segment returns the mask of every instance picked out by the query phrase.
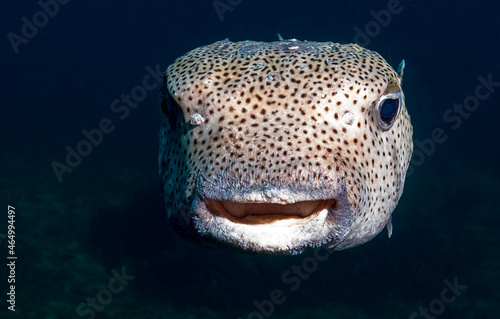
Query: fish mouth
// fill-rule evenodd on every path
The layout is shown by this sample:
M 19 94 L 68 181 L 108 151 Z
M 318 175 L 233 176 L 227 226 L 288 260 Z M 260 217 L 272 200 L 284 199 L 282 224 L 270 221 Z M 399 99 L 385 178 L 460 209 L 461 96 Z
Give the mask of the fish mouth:
M 243 202 L 208 200 L 204 201 L 207 208 L 211 214 L 225 218 L 235 223 L 251 225 L 260 224 L 269 224 L 278 221 L 288 219 L 293 219 L 298 223 L 308 217 L 312 217 L 316 216 L 323 210 L 330 210 L 335 205 L 336 199 L 301 201 L 289 204 L 267 203 Z
M 194 188 L 183 208 L 176 210 L 180 213 L 170 215 L 170 219 L 178 233 L 190 241 L 205 247 L 252 253 L 292 255 L 319 248 L 343 249 L 348 246 L 349 236 L 354 226 L 357 211 L 348 198 L 348 188 L 342 174 L 332 175 L 313 170 L 304 170 L 290 171 L 275 175 L 242 175 L 233 170 L 220 174 L 209 176 L 205 173 L 198 175 Z
M 201 245 L 220 249 L 225 248 L 231 251 L 241 251 L 255 253 L 290 255 L 297 254 L 320 247 L 338 249 L 351 230 L 355 215 L 347 198 L 346 192 L 342 189 L 337 191 L 337 196 L 324 196 L 320 198 L 314 198 L 307 192 L 302 192 L 293 196 L 302 199 L 297 201 L 289 198 L 286 202 L 277 201 L 281 192 L 284 198 L 288 191 L 275 189 L 274 194 L 278 195 L 271 200 L 262 200 L 258 201 L 246 199 L 206 198 L 197 194 L 191 205 L 184 229 L 188 228 L 188 233 L 184 232 L 191 240 Z

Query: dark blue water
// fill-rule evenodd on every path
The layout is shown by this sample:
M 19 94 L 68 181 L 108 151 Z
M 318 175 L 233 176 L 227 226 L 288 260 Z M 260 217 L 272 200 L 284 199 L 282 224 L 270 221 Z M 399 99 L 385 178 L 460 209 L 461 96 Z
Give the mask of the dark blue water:
M 129 1 L 49 1 L 0 4 L 0 141 L 1 239 L 0 318 L 443 318 L 497 318 L 500 281 L 498 167 L 499 154 L 498 129 L 500 98 L 500 6 L 492 1 L 476 3 L 443 1 L 270 1 L 250 0 L 133 2 Z M 394 68 L 405 58 L 404 93 L 414 129 L 415 152 L 404 194 L 393 216 L 394 232 L 390 240 L 384 232 L 363 246 L 326 256 L 325 260 L 312 265 L 306 256 L 283 257 L 238 255 L 198 248 L 175 236 L 166 219 L 157 176 L 158 133 L 160 124 L 158 71 L 163 71 L 175 58 L 196 47 L 224 39 L 274 41 L 279 33 L 285 38 L 346 43 L 356 42 L 383 55 Z M 15 311 L 8 310 L 10 295 L 7 225 L 9 204 L 15 208 Z M 85 157 L 67 155 L 79 147 Z M 123 102 L 127 95 L 135 96 L 137 101 Z M 55 162 L 68 166 L 66 171 Z

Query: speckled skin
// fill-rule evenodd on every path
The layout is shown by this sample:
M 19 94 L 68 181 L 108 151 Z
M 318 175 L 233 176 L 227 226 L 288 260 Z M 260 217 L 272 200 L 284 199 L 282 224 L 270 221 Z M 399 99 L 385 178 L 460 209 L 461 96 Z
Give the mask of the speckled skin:
M 379 54 L 352 44 L 323 43 L 292 40 L 272 42 L 232 42 L 225 40 L 190 51 L 176 60 L 166 71 L 162 103 L 163 120 L 159 159 L 161 183 L 169 218 L 180 234 L 196 243 L 260 253 L 295 254 L 320 246 L 337 249 L 344 249 L 364 243 L 379 233 L 388 221 L 400 198 L 412 151 L 412 127 L 404 102 L 400 77 Z M 292 204 L 297 202 L 333 200 L 335 204 L 307 217 L 276 216 L 266 219 L 238 219 L 222 213 L 219 202 Z M 379 103 L 391 94 L 399 94 L 399 110 L 388 127 L 380 126 Z

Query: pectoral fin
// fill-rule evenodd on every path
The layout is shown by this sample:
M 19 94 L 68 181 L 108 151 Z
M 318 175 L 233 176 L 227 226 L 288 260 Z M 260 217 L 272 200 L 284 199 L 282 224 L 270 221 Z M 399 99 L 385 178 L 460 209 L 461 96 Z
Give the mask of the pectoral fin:
M 399 64 L 397 72 L 401 80 L 401 85 L 402 83 L 404 72 L 405 64 L 405 60 L 401 60 L 403 61 Z
M 388 224 L 387 222 L 386 226 L 388 233 L 388 238 L 391 238 L 393 229 L 392 220 L 392 215 L 389 219 Z

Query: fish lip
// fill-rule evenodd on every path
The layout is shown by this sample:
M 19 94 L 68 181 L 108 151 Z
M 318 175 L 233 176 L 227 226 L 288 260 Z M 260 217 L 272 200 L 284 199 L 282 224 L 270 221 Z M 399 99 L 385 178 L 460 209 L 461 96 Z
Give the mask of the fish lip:
M 210 174 L 211 168 L 203 167 L 198 170 L 194 190 L 201 198 L 223 201 L 286 204 L 291 204 L 302 201 L 326 200 L 341 197 L 341 193 L 345 193 L 345 182 L 341 173 L 334 175 L 316 168 L 309 168 L 290 170 L 285 167 L 280 169 L 276 172 L 277 176 L 239 172 L 235 169 L 239 163 L 232 163 L 223 171 Z M 300 166 L 300 163 L 291 163 L 289 165 Z
M 334 248 L 341 244 L 349 233 L 353 223 L 354 215 L 347 199 L 346 193 L 342 192 L 338 197 L 325 200 L 315 200 L 324 205 L 319 209 L 304 217 L 291 216 L 249 216 L 242 218 L 224 215 L 224 210 L 215 210 L 210 205 L 220 205 L 220 200 L 203 198 L 198 192 L 194 197 L 187 220 L 184 220 L 185 231 L 191 239 L 195 238 L 198 244 L 214 248 L 223 248 L 227 250 L 269 254 L 293 255 L 319 247 Z
M 356 214 L 348 199 L 346 185 L 342 173 L 335 175 L 320 171 L 308 170 L 283 172 L 277 175 L 245 175 L 232 170 L 215 174 L 208 174 L 209 169 L 199 169 L 194 188 L 182 213 L 171 215 L 171 221 L 179 234 L 193 242 L 202 246 L 236 252 L 289 255 L 297 254 L 317 247 L 336 248 L 345 241 L 352 228 Z M 220 201 L 244 204 L 274 204 L 291 205 L 305 201 L 311 201 L 331 205 L 320 210 L 312 209 L 303 216 L 272 216 L 248 216 L 242 219 L 228 214 L 218 206 L 214 209 L 213 205 L 220 205 Z

